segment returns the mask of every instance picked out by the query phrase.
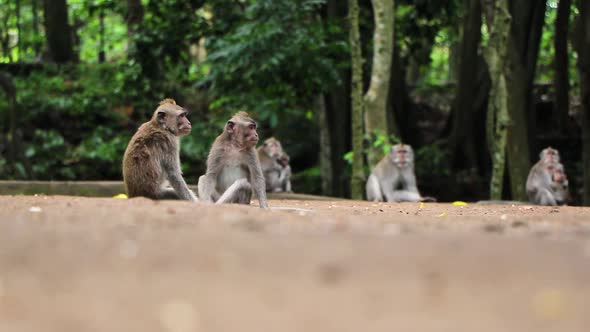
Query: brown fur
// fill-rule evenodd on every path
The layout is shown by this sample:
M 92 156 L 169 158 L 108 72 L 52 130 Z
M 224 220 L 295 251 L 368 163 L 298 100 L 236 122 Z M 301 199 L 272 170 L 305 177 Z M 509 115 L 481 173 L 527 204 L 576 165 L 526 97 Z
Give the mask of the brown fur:
M 234 203 L 249 204 L 253 191 L 259 199 L 261 208 L 268 208 L 268 203 L 266 197 L 264 177 L 255 147 L 258 141 L 258 135 L 256 131 L 256 123 L 244 112 L 237 112 L 226 124 L 224 130 L 216 139 L 211 148 L 207 161 L 207 173 L 200 177 L 198 185 L 199 197 L 203 200 L 219 203 Z
M 195 201 L 196 197 L 188 188 L 181 174 L 179 155 L 179 137 L 188 134 L 191 128 L 190 123 L 186 117 L 186 111 L 171 99 L 165 99 L 159 104 L 150 121 L 141 125 L 130 141 L 125 152 L 123 160 L 123 177 L 128 197 L 144 196 L 153 199 L 181 199 Z M 173 188 L 162 188 L 167 180 Z

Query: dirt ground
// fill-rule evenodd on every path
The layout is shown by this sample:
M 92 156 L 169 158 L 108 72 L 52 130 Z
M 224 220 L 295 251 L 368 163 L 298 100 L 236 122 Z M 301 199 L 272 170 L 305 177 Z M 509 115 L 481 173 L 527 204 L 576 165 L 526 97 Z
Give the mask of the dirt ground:
M 40 331 L 73 332 L 96 331 L 164 331 L 175 332 L 202 331 L 300 331 L 313 332 L 404 331 L 494 332 L 503 331 L 590 331 L 590 209 L 575 207 L 541 207 L 522 205 L 458 206 L 430 203 L 379 204 L 351 201 L 270 201 L 271 206 L 294 207 L 300 210 L 261 210 L 254 206 L 214 206 L 182 202 L 53 196 L 0 196 L 0 331 Z

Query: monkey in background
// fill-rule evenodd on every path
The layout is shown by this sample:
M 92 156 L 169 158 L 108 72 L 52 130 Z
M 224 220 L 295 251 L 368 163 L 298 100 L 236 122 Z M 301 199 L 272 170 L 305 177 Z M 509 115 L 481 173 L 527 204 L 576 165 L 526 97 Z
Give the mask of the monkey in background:
M 269 137 L 257 150 L 258 155 L 265 180 L 266 188 L 266 192 L 276 192 L 291 191 L 290 181 L 291 171 L 289 164 L 289 156 L 284 152 L 280 141 L 273 137 Z
M 560 162 L 560 156 L 558 150 L 548 147 L 541 151 L 540 155 L 540 159 L 531 169 L 527 178 L 526 187 L 527 194 L 530 202 L 541 205 L 550 205 L 552 206 L 566 204 L 569 200 L 568 180 L 563 166 Z
M 153 199 L 179 199 L 193 201 L 197 201 L 196 196 L 189 189 L 182 176 L 179 154 L 180 142 L 179 138 L 189 134 L 192 128 L 187 116 L 187 111 L 171 99 L 163 99 L 152 116 L 151 120 L 141 125 L 128 144 L 123 159 L 123 178 L 127 193 L 129 197 L 141 196 Z M 172 188 L 164 188 L 167 182 Z
M 221 135 L 216 138 L 210 150 L 207 160 L 207 173 L 199 178 L 198 187 L 198 194 L 200 199 L 207 202 L 249 204 L 254 191 L 259 200 L 260 208 L 268 208 L 265 187 L 265 181 L 261 166 L 255 146 L 258 142 L 257 125 L 245 112 L 238 112 L 227 122 Z
M 366 185 L 367 200 L 371 201 L 402 202 L 435 201 L 435 199 L 430 197 L 422 197 L 418 191 L 414 169 L 414 155 L 411 146 L 403 144 L 398 144 L 391 147 L 390 152 L 376 165 L 368 179 Z

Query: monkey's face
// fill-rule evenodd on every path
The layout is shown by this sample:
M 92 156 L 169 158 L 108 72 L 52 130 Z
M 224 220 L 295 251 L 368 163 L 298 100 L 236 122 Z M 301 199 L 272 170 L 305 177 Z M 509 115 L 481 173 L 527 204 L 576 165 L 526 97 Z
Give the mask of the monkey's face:
M 413 162 L 413 152 L 410 146 L 401 144 L 397 144 L 392 147 L 390 153 L 390 158 L 394 164 L 401 168 L 407 167 L 409 165 Z
M 268 156 L 274 159 L 276 159 L 280 158 L 283 152 L 280 142 L 275 139 L 270 138 L 265 141 L 263 147 L 264 151 L 266 152 Z
M 541 152 L 540 157 L 541 160 L 546 163 L 557 163 L 560 161 L 559 152 L 556 150 L 550 147 L 548 147 Z
M 178 105 L 167 102 L 161 104 L 158 108 L 155 113 L 154 118 L 161 127 L 167 130 L 171 133 L 176 136 L 183 136 L 189 134 L 192 128 L 191 124 L 187 117 L 188 113 L 187 111 Z
M 225 131 L 230 135 L 231 139 L 237 143 L 240 146 L 247 148 L 254 147 L 258 143 L 259 137 L 256 130 L 257 126 L 255 122 L 248 117 L 240 116 L 241 112 L 235 116 L 227 122 Z
M 183 110 L 177 115 L 176 119 L 178 131 L 178 136 L 184 136 L 190 133 L 190 132 L 192 128 L 191 124 L 187 117 L 187 112 Z

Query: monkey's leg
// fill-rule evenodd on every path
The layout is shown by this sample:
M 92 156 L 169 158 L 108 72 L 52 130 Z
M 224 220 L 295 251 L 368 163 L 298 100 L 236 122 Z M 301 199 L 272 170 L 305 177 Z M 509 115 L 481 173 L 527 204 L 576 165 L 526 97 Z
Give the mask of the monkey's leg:
M 383 197 L 379 183 L 377 178 L 375 175 L 371 174 L 368 179 L 366 185 L 366 190 L 367 200 L 370 201 L 381 202 L 383 201 Z
M 422 198 L 419 193 L 413 192 L 414 191 L 402 190 L 396 190 L 393 195 L 394 201 L 399 202 L 418 202 L 422 200 Z
M 287 180 L 285 186 L 285 192 L 290 193 L 294 192 L 292 190 L 292 188 L 291 181 L 289 180 Z
M 249 182 L 245 179 L 236 180 L 230 187 L 229 186 L 226 190 L 216 202 L 216 204 L 232 203 L 245 204 L 249 204 L 252 196 L 252 187 Z
M 197 186 L 198 196 L 202 201 L 209 202 L 215 202 L 219 199 L 219 195 L 215 189 L 215 183 L 210 181 L 210 179 L 207 175 L 203 175 L 199 177 Z
M 536 199 L 535 200 L 537 204 L 544 205 L 553 206 L 557 205 L 557 203 L 554 198 L 552 194 L 549 190 L 545 189 L 540 189 L 537 193 Z
M 173 188 L 162 188 L 157 192 L 156 197 L 159 200 L 179 200 L 180 198 L 176 192 Z

